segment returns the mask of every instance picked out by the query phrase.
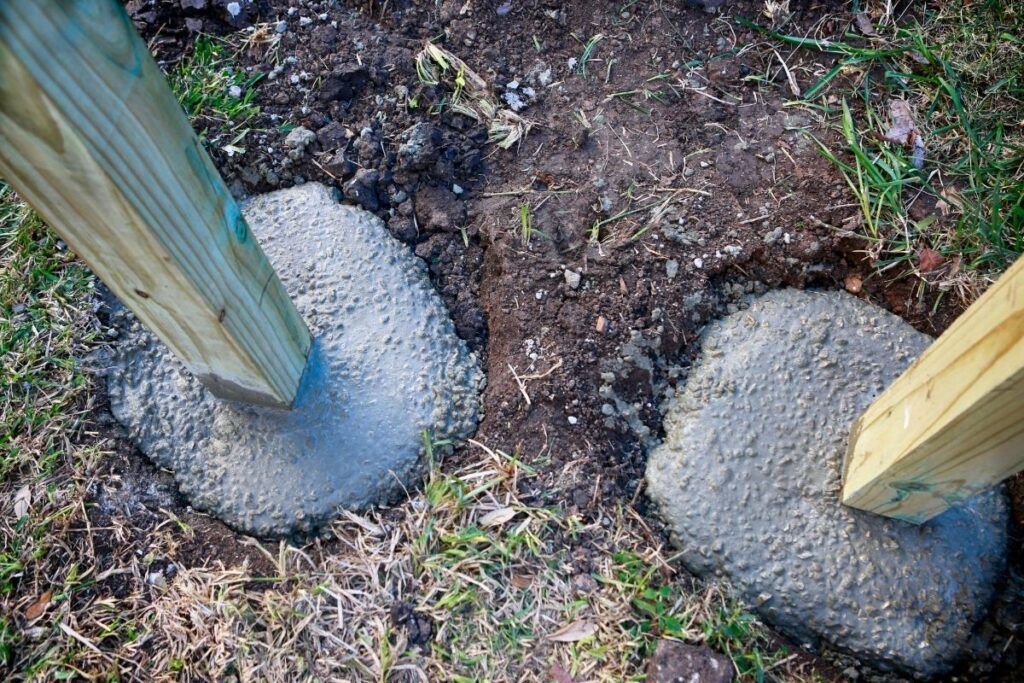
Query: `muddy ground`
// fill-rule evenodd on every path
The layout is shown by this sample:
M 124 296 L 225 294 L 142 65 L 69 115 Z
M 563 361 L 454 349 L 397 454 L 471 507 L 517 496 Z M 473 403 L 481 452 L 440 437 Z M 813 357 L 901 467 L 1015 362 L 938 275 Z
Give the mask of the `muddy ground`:
M 674 2 L 353 2 L 258 0 L 233 17 L 213 0 L 132 0 L 127 7 L 163 67 L 169 71 L 187 54 L 199 30 L 236 41 L 238 65 L 262 77 L 255 89 L 260 113 L 242 125 L 202 116 L 194 122 L 232 191 L 240 197 L 306 181 L 321 181 L 384 219 L 390 231 L 424 259 L 462 337 L 483 357 L 488 379 L 478 440 L 517 454 L 542 472 L 541 485 L 523 493 L 539 504 L 559 504 L 586 517 L 597 503 L 622 501 L 649 515 L 642 485 L 646 448 L 660 434 L 659 404 L 684 373 L 704 323 L 734 308 L 745 294 L 779 286 L 847 288 L 935 335 L 959 312 L 957 304 L 909 278 L 882 282 L 862 259 L 863 243 L 842 229 L 856 223 L 857 210 L 844 184 L 815 146 L 837 140 L 812 109 L 788 105 L 795 98 L 771 48 L 733 21 Z M 186 508 L 167 473 L 158 473 L 122 441 L 109 477 L 97 487 L 93 524 L 102 528 L 112 506 L 133 511 L 141 529 L 166 521 L 164 509 L 187 520 L 198 531 L 180 550 L 195 563 L 248 559 L 257 570 L 264 560 L 229 529 Z M 419 81 L 414 58 L 429 38 L 461 57 L 492 86 L 494 95 L 523 102 L 520 114 L 533 124 L 524 140 L 507 151 L 488 143 L 484 126 L 443 106 L 449 91 Z M 1019 605 L 1010 601 L 997 608 L 978 647 L 1006 649 L 963 665 L 968 679 L 1011 680 L 1020 653 L 1006 629 Z M 795 3 L 790 31 L 841 35 L 851 18 L 842 5 Z M 300 125 L 316 134 L 307 146 L 290 146 L 285 139 Z M 758 17 L 762 3 L 738 2 L 729 13 Z M 786 50 L 790 68 L 822 57 Z M 578 64 L 588 39 L 601 35 L 583 70 Z M 588 553 L 581 546 L 574 571 L 587 573 Z M 118 431 L 100 408 L 97 431 Z M 528 205 L 533 231 L 524 236 L 522 205 Z M 111 534 L 106 552 L 118 552 L 124 541 Z

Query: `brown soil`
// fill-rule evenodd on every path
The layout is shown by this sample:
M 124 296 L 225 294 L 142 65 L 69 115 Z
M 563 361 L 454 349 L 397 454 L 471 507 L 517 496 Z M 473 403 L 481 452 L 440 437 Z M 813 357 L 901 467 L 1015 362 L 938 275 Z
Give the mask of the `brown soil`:
M 818 152 L 811 134 L 826 142 L 835 139 L 807 109 L 784 106 L 793 97 L 771 51 L 745 48 L 759 39 L 733 23 L 678 3 L 510 2 L 508 13 L 498 12 L 501 2 L 339 3 L 314 0 L 260 0 L 231 26 L 218 2 L 185 11 L 177 0 L 128 2 L 137 24 L 166 69 L 184 56 L 199 30 L 223 35 L 239 27 L 288 20 L 278 51 L 297 59 L 278 68 L 269 45 L 248 46 L 236 56 L 243 67 L 265 74 L 255 99 L 262 112 L 249 122 L 244 154 L 229 156 L 222 148 L 238 134 L 220 120 L 195 121 L 232 191 L 241 196 L 307 181 L 323 181 L 383 217 L 392 233 L 425 260 L 462 336 L 485 360 L 488 382 L 478 440 L 519 455 L 544 473 L 543 484 L 527 494 L 587 516 L 596 502 L 623 501 L 647 512 L 642 480 L 646 446 L 660 431 L 659 404 L 690 360 L 698 334 L 706 321 L 733 309 L 744 294 L 781 286 L 836 288 L 863 278 L 862 295 L 935 335 L 959 313 L 947 296 L 932 313 L 936 295 L 910 280 L 880 283 L 857 252 L 861 245 L 836 229 L 857 214 L 845 185 Z M 247 560 L 258 574 L 266 559 L 231 530 L 187 508 L 170 479 L 123 445 L 96 495 L 92 524 L 104 526 L 106 506 L 131 505 L 141 535 L 129 545 L 145 549 L 145 537 L 167 524 L 186 524 L 178 555 L 196 563 Z M 440 106 L 447 92 L 418 82 L 413 59 L 426 40 L 439 39 L 491 84 L 499 97 L 514 80 L 538 93 L 521 114 L 535 124 L 523 142 L 508 152 L 489 144 L 482 125 Z M 829 18 L 836 7 L 798 2 L 791 30 L 820 26 L 825 33 L 841 34 L 847 17 Z M 428 124 L 433 140 L 426 160 L 400 156 L 403 133 L 416 124 Z M 286 125 L 307 127 L 318 137 L 304 153 L 288 154 Z M 603 35 L 582 75 L 566 66 L 595 34 Z M 534 232 L 527 242 L 521 232 L 520 205 L 529 203 Z M 761 3 L 738 2 L 731 12 L 755 17 Z M 659 99 L 612 94 L 642 88 L 660 91 Z M 970 674 L 1010 677 L 984 664 Z M 579 273 L 579 287 L 569 285 L 565 269 Z M 821 56 L 796 54 L 789 66 Z M 107 553 L 126 544 L 112 535 Z M 396 606 L 396 623 L 412 618 Z M 591 226 L 604 220 L 594 241 Z

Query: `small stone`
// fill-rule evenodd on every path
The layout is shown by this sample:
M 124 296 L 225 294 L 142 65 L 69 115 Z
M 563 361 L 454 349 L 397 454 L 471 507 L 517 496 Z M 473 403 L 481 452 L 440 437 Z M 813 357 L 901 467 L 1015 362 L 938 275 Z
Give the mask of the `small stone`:
M 285 145 L 293 149 L 303 150 L 317 139 L 316 133 L 302 126 L 299 126 L 288 133 L 285 139 Z
M 281 20 L 276 23 L 274 28 L 277 33 L 282 34 L 286 32 L 289 24 L 285 20 Z
M 574 416 L 569 416 L 568 415 L 567 420 L 570 425 L 576 425 L 578 422 L 578 418 Z
M 704 263 L 703 259 L 699 257 L 698 257 L 693 260 L 693 265 L 697 268 L 699 269 L 703 267 Z
M 375 169 L 362 168 L 357 171 L 352 179 L 343 186 L 343 192 L 344 196 L 369 211 L 377 211 L 380 207 L 379 200 L 377 196 L 376 187 L 381 174 Z
M 858 294 L 862 291 L 863 283 L 862 277 L 856 273 L 852 273 L 845 276 L 844 283 L 845 289 L 852 294 Z
M 401 133 L 400 138 L 403 141 L 398 150 L 399 160 L 407 167 L 412 170 L 422 170 L 434 163 L 438 158 L 442 141 L 442 131 L 435 126 L 426 122 L 420 122 L 408 128 Z
M 453 193 L 457 195 L 460 195 L 464 193 L 464 188 L 463 188 L 458 184 L 453 184 L 452 189 Z
M 733 666 L 731 661 L 726 657 L 705 646 L 693 646 L 675 640 L 661 639 L 647 666 L 647 683 L 731 683 L 733 679 Z
M 346 144 L 349 137 L 349 131 L 340 123 L 335 121 L 327 124 L 319 129 L 316 134 L 318 143 L 323 150 L 328 151 L 338 149 Z
M 783 235 L 783 230 L 781 227 L 777 227 L 769 232 L 763 236 L 763 240 L 765 244 L 769 245 L 773 245 L 781 239 Z
M 666 262 L 666 274 L 669 279 L 674 279 L 678 273 L 679 265 L 678 260 L 671 259 Z
M 581 275 L 577 272 L 567 268 L 564 272 L 564 278 L 567 285 L 575 290 L 580 286 L 581 280 Z

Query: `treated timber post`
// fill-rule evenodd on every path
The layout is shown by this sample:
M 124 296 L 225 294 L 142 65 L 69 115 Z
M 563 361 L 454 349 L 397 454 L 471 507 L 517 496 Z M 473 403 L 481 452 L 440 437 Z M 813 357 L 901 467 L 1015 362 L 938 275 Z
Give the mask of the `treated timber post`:
M 0 173 L 87 262 L 96 273 L 217 397 L 282 407 L 292 405 L 311 344 L 309 332 L 256 241 L 125 11 L 113 0 L 0 0 Z
M 915 523 L 924 522 L 955 503 L 1024 469 L 1024 260 L 1023 256 L 885 391 L 854 424 L 850 438 L 842 500 L 847 505 Z

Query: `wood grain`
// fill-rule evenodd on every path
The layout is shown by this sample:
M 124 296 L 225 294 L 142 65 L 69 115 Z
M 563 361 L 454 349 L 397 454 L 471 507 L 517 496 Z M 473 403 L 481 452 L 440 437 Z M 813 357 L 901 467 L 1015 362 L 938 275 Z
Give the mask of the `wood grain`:
M 69 0 L 38 2 L 0 2 L 0 174 L 18 191 L 160 339 L 219 397 L 282 407 L 290 406 L 297 391 L 311 342 L 309 332 L 256 241 L 154 62 L 123 9 L 113 0 Z
M 1024 260 L 1023 256 L 883 393 L 856 422 L 851 434 L 842 500 L 847 505 L 916 523 L 924 522 L 954 504 L 1024 469 Z

